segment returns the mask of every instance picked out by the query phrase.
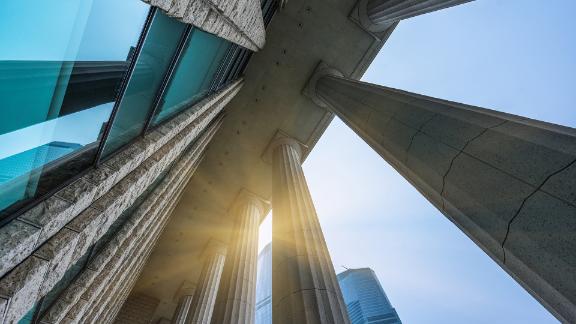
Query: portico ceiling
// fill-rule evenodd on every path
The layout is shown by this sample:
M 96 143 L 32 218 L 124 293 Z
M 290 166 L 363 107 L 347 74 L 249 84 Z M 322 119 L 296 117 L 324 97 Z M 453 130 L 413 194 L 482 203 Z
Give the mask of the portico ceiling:
M 201 253 L 210 238 L 228 242 L 230 219 L 226 212 L 241 188 L 245 188 L 267 199 L 271 197 L 271 167 L 261 157 L 277 130 L 281 130 L 305 144 L 311 150 L 332 119 L 332 115 L 302 95 L 302 90 L 319 61 L 323 61 L 354 78 L 360 78 L 384 43 L 365 31 L 348 17 L 357 0 L 290 0 L 286 7 L 277 12 L 268 28 L 265 48 L 253 55 L 245 73 L 245 82 L 242 90 L 225 109 L 226 117 L 222 127 L 209 146 L 204 160 L 188 185 L 173 216 L 143 272 L 134 290 L 162 299 L 156 315 L 170 318 L 175 306 L 174 294 L 184 280 L 196 281 L 202 266 Z

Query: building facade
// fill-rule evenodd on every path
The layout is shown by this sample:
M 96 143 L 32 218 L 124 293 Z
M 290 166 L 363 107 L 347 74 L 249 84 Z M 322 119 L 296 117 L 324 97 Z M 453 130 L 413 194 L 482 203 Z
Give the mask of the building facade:
M 255 313 L 256 311 L 255 324 L 272 324 L 272 250 L 271 243 L 268 243 L 259 254 L 258 259 L 257 281 L 256 286 L 256 306 Z
M 396 311 L 388 299 L 376 275 L 372 269 L 368 268 L 362 268 L 360 269 L 349 269 L 337 275 L 338 280 L 348 312 L 351 324 L 400 324 L 402 323 Z
M 274 209 L 272 256 L 272 314 L 274 323 L 350 323 L 301 165 L 335 115 L 339 117 L 541 303 L 563 322 L 576 322 L 576 179 L 576 133 L 574 129 L 358 81 L 400 20 L 469 2 L 465 0 L 231 0 L 71 0 L 57 5 L 40 1 L 4 0 L 0 8 L 0 323 L 168 323 L 253 323 L 255 316 L 258 225 L 270 209 Z

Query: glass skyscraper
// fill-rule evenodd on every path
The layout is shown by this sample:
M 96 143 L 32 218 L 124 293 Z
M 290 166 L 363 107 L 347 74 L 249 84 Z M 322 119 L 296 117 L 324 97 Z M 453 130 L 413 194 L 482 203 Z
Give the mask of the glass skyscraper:
M 265 246 L 258 256 L 257 278 L 256 295 L 256 309 L 255 324 L 272 324 L 272 303 L 271 305 L 272 297 L 272 257 L 271 242 Z
M 352 324 L 400 324 L 402 323 L 396 311 L 392 306 L 379 282 L 378 278 L 372 269 L 368 268 L 361 268 L 359 269 L 349 269 L 337 275 L 338 280 L 341 288 L 344 300 L 346 304 L 350 319 Z

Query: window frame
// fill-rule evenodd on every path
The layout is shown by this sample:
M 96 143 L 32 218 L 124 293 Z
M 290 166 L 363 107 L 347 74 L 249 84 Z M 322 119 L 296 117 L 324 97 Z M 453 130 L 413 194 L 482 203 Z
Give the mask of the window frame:
M 5 226 L 15 219 L 44 201 L 83 176 L 97 168 L 154 129 L 163 125 L 179 115 L 178 113 L 153 126 L 153 119 L 161 104 L 170 81 L 183 54 L 189 39 L 195 27 L 189 23 L 184 31 L 177 47 L 154 98 L 152 105 L 141 133 L 133 139 L 112 152 L 108 156 L 103 155 L 105 144 L 109 137 L 113 125 L 128 85 L 132 77 L 137 62 L 155 16 L 160 9 L 151 5 L 135 47 L 127 70 L 122 79 L 114 100 L 114 104 L 106 125 L 102 133 L 94 159 L 85 169 L 65 180 L 47 192 L 32 199 L 13 209 L 9 207 L 4 210 L 0 210 L 0 227 Z M 252 51 L 226 39 L 230 44 L 226 53 L 222 58 L 213 76 L 206 96 L 211 95 L 241 76 L 252 55 Z M 275 5 L 270 6 L 275 9 Z

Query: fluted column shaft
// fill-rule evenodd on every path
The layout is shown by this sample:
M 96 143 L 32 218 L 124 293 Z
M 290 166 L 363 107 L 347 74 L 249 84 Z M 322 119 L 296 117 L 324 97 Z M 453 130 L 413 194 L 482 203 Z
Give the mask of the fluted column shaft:
M 172 324 L 186 324 L 187 317 L 193 304 L 193 299 L 196 289 L 196 285 L 186 279 L 182 284 L 176 295 L 178 302 L 178 306 L 172 320 Z
M 186 320 L 188 324 L 209 324 L 211 321 L 218 289 L 226 256 L 226 248 L 220 244 L 214 244 L 209 247 L 206 253 L 206 257 L 193 300 L 193 305 L 191 308 Z
M 176 312 L 172 321 L 173 324 L 186 324 L 186 319 L 192 305 L 193 299 L 193 294 L 191 295 L 186 295 L 181 297 L 177 308 Z
M 298 142 L 287 139 L 281 139 L 272 145 L 273 181 L 273 199 L 272 276 L 273 280 L 272 287 L 273 320 L 274 324 L 289 323 L 349 323 L 346 309 L 329 254 L 301 166 L 301 154 Z
M 335 76 L 329 68 L 320 66 L 310 83 L 308 91 L 315 102 L 325 106 L 339 117 L 412 184 L 431 202 L 562 321 L 576 322 L 576 213 L 576 129 L 529 119 L 492 110 L 452 102 Z
M 259 224 L 267 210 L 267 203 L 256 195 L 243 190 L 232 207 L 230 212 L 236 217 L 236 223 L 232 235 L 230 246 L 225 265 L 216 303 L 215 314 L 212 323 L 217 324 L 253 324 L 255 315 L 255 294 L 256 284 Z
M 381 31 L 395 23 L 401 20 L 424 14 L 454 6 L 469 2 L 474 0 L 359 0 L 357 6 L 358 14 L 361 25 L 369 31 Z

